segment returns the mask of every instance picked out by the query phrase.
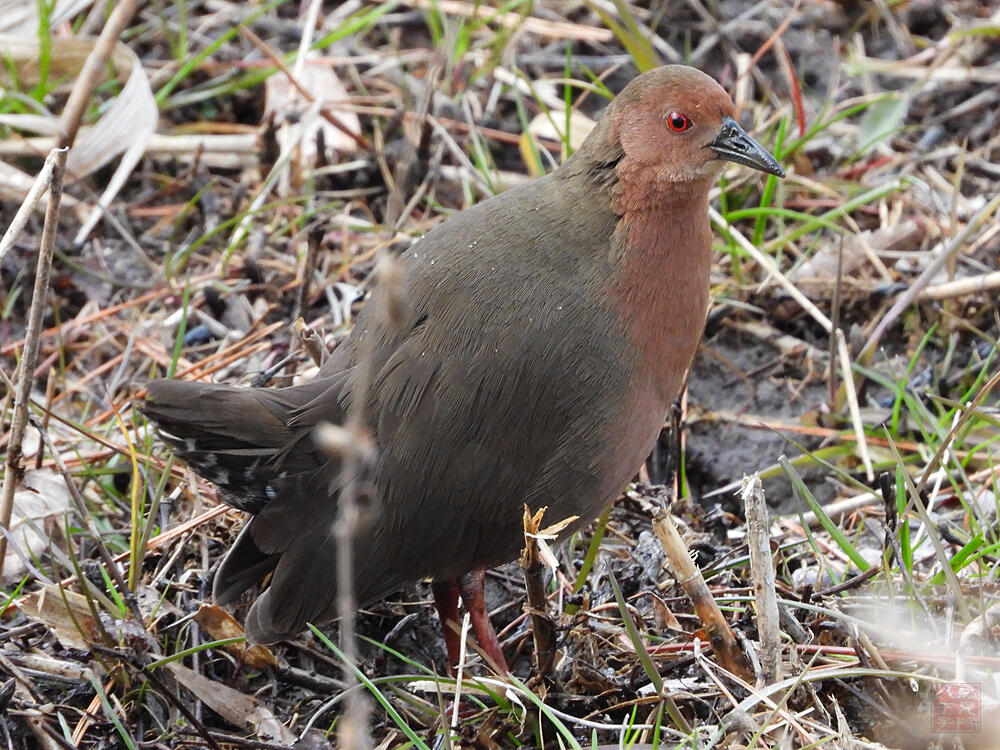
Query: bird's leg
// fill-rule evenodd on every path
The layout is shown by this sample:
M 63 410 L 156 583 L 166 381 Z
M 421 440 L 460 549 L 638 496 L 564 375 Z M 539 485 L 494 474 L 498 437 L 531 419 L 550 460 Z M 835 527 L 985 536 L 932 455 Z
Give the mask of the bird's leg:
M 462 575 L 458 580 L 458 585 L 463 603 L 469 615 L 474 634 L 490 665 L 500 674 L 504 674 L 509 671 L 501 648 L 487 611 L 484 596 L 484 588 L 485 572 L 482 568 Z
M 458 612 L 458 605 L 460 593 L 458 580 L 453 579 L 439 581 L 435 580 L 431 582 L 434 599 L 434 603 L 439 617 L 447 653 L 449 675 L 453 675 L 460 658 L 461 643 L 458 628 L 460 623 Z

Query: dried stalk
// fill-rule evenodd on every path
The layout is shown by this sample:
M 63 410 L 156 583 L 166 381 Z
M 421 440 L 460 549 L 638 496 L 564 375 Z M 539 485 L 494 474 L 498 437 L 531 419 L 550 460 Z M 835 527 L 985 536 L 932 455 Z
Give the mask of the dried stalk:
M 550 615 L 543 577 L 544 565 L 538 540 L 544 508 L 533 515 L 525 505 L 523 520 L 525 544 L 519 562 L 525 580 L 527 601 L 525 608 L 530 617 L 536 657 L 535 665 L 536 677 L 542 680 L 551 670 L 555 656 L 556 631 L 554 622 Z
M 334 525 L 334 533 L 337 544 L 337 609 L 340 627 L 340 647 L 345 661 L 346 709 L 339 728 L 340 746 L 352 750 L 365 750 L 372 745 L 368 725 L 370 704 L 365 692 L 359 689 L 355 670 L 358 660 L 355 632 L 356 599 L 354 589 L 354 541 L 365 520 L 365 498 L 371 499 L 370 470 L 374 462 L 376 448 L 365 424 L 368 395 L 374 376 L 372 359 L 375 336 L 367 336 L 359 352 L 354 383 L 355 387 L 344 427 L 321 423 L 317 431 L 317 442 L 327 454 L 341 460 L 338 499 L 338 515 Z M 377 305 L 375 315 L 388 326 L 397 325 L 402 318 L 406 301 L 401 297 L 402 273 L 395 258 L 384 250 L 376 267 L 375 278 L 379 293 L 373 303 Z
M 752 673 L 731 629 L 713 597 L 699 569 L 695 566 L 685 545 L 668 511 L 661 508 L 654 514 L 653 529 L 665 552 L 672 573 L 690 600 L 707 634 L 718 661 L 725 669 L 745 680 L 749 681 L 753 679 Z
M 362 523 L 361 496 L 364 492 L 363 482 L 359 480 L 358 473 L 373 451 L 373 447 L 362 422 L 363 411 L 371 375 L 359 379 L 361 386 L 357 399 L 353 399 L 345 428 L 324 423 L 316 429 L 316 442 L 332 458 L 339 458 L 341 462 L 340 489 L 337 496 L 338 514 L 333 528 L 337 546 L 337 605 L 340 633 L 340 647 L 345 663 L 344 678 L 347 694 L 345 714 L 341 720 L 338 734 L 341 746 L 350 750 L 365 750 L 372 745 L 368 725 L 370 705 L 365 693 L 361 690 L 355 671 L 358 661 L 358 653 L 355 631 L 355 620 L 357 605 L 354 589 L 354 540 Z M 369 356 L 359 360 L 364 362 Z
M 0 666 L 14 679 L 14 694 L 21 703 L 27 706 L 39 706 L 40 698 L 34 693 L 34 686 L 27 673 L 12 663 L 6 655 L 0 653 Z M 34 709 L 23 713 L 22 719 L 29 729 L 41 750 L 62 750 L 62 745 L 54 740 L 48 733 L 45 726 L 45 716 L 42 711 Z
M 842 329 L 838 328 L 834 332 L 836 345 L 836 349 L 843 375 L 843 385 L 847 400 L 848 408 L 855 435 L 858 452 L 863 463 L 868 481 L 873 483 L 875 476 L 863 426 L 851 362 L 845 338 Z
M 972 294 L 976 294 L 1000 289 L 1000 271 L 999 271 L 942 283 L 925 289 L 917 295 L 917 301 L 942 300 Z
M 781 640 L 775 586 L 775 576 L 770 545 L 770 520 L 759 473 L 755 473 L 751 476 L 744 476 L 741 494 L 746 514 L 751 575 L 754 590 L 757 615 L 757 626 L 761 648 L 761 670 L 765 684 L 771 684 L 782 679 Z
M 137 7 L 137 0 L 121 0 L 116 5 L 98 39 L 87 58 L 71 91 L 60 120 L 61 132 L 58 144 L 61 147 L 72 147 L 91 95 L 106 76 L 106 67 L 122 32 L 133 16 Z
M 4 466 L 4 480 L 0 500 L 0 526 L 9 531 L 13 507 L 14 492 L 23 477 L 22 457 L 22 445 L 28 418 L 28 409 L 35 365 L 38 356 L 42 323 L 48 289 L 68 148 L 53 149 L 47 159 L 52 161 L 50 188 L 43 230 L 36 267 L 36 276 L 20 365 L 16 377 L 11 431 Z M 3 534 L 0 538 L 0 579 L 2 575 L 7 548 L 7 536 Z

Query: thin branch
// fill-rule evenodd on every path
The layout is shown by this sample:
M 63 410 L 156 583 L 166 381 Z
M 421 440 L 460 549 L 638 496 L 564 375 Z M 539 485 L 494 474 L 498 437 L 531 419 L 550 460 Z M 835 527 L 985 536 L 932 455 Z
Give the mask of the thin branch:
M 23 476 L 22 457 L 22 443 L 26 429 L 33 374 L 39 351 L 42 322 L 48 290 L 68 148 L 52 150 L 47 160 L 52 159 L 52 171 L 47 208 L 36 267 L 36 275 L 21 361 L 15 381 L 16 387 L 10 436 L 4 466 L 4 480 L 0 498 L 0 527 L 9 531 L 12 514 L 14 493 Z M 0 579 L 2 575 L 7 548 L 7 538 L 4 534 L 0 539 Z

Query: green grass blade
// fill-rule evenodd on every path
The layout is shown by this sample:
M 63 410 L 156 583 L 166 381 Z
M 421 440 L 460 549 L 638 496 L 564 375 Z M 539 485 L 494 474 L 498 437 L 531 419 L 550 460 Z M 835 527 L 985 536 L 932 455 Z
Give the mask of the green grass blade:
M 870 565 L 837 525 L 832 520 L 826 513 L 822 506 L 808 488 L 794 467 L 785 456 L 780 456 L 779 462 L 790 480 L 794 493 L 804 502 L 808 505 L 824 529 L 847 556 L 862 572 L 867 571 Z

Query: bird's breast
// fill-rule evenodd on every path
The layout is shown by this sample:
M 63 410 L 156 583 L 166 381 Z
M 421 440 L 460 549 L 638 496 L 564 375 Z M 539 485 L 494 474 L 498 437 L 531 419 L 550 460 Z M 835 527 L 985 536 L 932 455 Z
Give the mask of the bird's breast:
M 618 256 L 616 270 L 609 282 L 609 295 L 618 312 L 624 334 L 636 353 L 636 388 L 638 401 L 656 400 L 665 410 L 680 388 L 685 373 L 693 358 L 703 331 L 706 311 L 711 253 L 711 235 L 705 204 L 699 203 L 692 206 L 674 206 L 670 211 L 650 211 L 634 216 L 623 216 L 616 233 Z M 635 409 L 646 408 L 649 404 L 636 402 Z
M 607 427 L 607 460 L 610 467 L 608 492 L 620 491 L 649 454 L 664 423 L 670 404 L 681 387 L 685 373 L 692 361 L 704 328 L 711 254 L 711 237 L 705 204 L 700 204 L 669 211 L 647 211 L 637 215 L 622 217 L 616 233 L 616 265 L 607 287 L 631 355 L 629 385 Z

